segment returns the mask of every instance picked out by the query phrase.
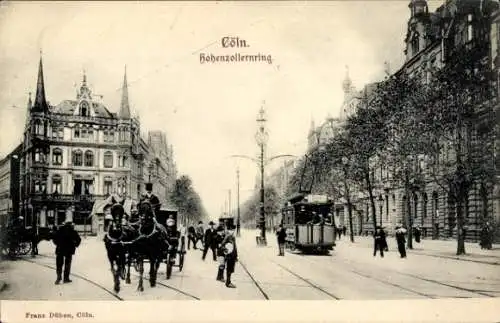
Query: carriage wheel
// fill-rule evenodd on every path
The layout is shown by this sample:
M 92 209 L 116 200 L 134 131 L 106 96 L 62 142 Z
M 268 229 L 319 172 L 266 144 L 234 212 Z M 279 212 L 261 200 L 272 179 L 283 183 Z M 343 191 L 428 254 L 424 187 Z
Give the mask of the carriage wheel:
M 18 251 L 17 249 L 18 254 L 23 255 L 27 255 L 31 250 L 31 244 L 27 242 L 22 242 L 19 244 Z

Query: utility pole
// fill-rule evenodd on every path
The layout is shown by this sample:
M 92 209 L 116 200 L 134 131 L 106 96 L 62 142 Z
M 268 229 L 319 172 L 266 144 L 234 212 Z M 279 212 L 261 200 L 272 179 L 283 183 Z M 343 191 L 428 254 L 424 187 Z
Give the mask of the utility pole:
M 240 189 L 239 178 L 239 168 L 237 168 L 237 219 L 236 230 L 236 234 L 239 238 L 240 234 L 240 208 L 239 193 Z
M 230 218 L 232 214 L 231 203 L 231 189 L 229 189 L 228 192 L 228 215 Z

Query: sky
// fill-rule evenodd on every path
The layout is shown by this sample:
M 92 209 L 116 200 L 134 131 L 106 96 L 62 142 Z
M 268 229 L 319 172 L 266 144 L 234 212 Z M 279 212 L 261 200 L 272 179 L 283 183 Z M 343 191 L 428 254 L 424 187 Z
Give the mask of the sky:
M 329 115 L 338 117 L 343 99 L 342 85 L 347 65 L 354 85 L 358 88 L 383 77 L 384 61 L 388 61 L 393 72 L 403 64 L 404 40 L 409 13 L 408 0 L 390 1 L 350 1 L 214 2 L 0 2 L 0 156 L 4 156 L 21 142 L 29 91 L 35 93 L 38 62 L 42 49 L 46 94 L 52 105 L 76 97 L 76 86 L 80 86 L 84 69 L 93 94 L 102 95 L 102 102 L 113 112 L 118 112 L 124 71 L 126 65 L 132 111 L 140 116 L 142 130 L 164 130 L 172 146 L 179 173 L 189 175 L 211 218 L 217 218 L 222 210 L 229 207 L 229 190 L 231 190 L 231 209 L 236 209 L 236 168 L 240 168 L 240 203 L 248 198 L 254 188 L 257 166 L 251 160 L 231 158 L 231 154 L 257 157 L 258 148 L 255 139 L 257 113 L 262 105 L 266 109 L 269 137 L 268 156 L 280 154 L 302 155 L 306 148 L 308 131 L 312 120 L 318 124 Z M 201 53 L 211 55 L 256 54 L 271 55 L 273 64 L 262 62 L 200 63 Z M 227 36 L 245 40 L 249 48 L 223 48 L 221 40 Z M 429 1 L 429 9 L 434 10 L 443 1 Z M 281 166 L 277 160 L 268 170 Z

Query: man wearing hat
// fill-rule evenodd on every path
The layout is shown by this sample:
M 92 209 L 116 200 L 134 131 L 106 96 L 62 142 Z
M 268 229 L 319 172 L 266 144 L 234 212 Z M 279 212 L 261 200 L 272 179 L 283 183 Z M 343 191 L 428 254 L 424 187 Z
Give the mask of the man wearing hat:
M 158 198 L 155 194 L 152 193 L 153 189 L 153 184 L 151 183 L 146 183 L 146 193 L 145 198 L 148 199 L 152 206 L 155 212 L 160 209 L 161 204 Z
M 55 284 L 60 284 L 62 277 L 63 265 L 64 263 L 64 283 L 71 283 L 70 276 L 72 257 L 75 252 L 76 248 L 80 245 L 81 239 L 79 235 L 75 230 L 71 221 L 67 220 L 54 234 L 53 241 L 56 246 L 56 267 L 57 278 Z
M 205 260 L 205 258 L 209 248 L 212 250 L 213 256 L 213 260 L 216 261 L 216 252 L 217 244 L 216 239 L 217 233 L 215 229 L 215 225 L 213 221 L 209 221 L 209 227 L 205 232 L 204 239 L 204 246 L 202 259 Z
M 228 224 L 225 231 L 223 227 L 218 228 L 218 243 L 220 240 L 218 251 L 218 255 L 220 259 L 219 267 L 218 271 L 217 280 L 224 281 L 224 276 L 223 274 L 225 268 L 226 270 L 226 278 L 225 283 L 226 287 L 231 288 L 237 287 L 231 282 L 231 276 L 235 269 L 235 264 L 238 258 L 236 242 L 234 235 L 235 226 L 231 224 Z

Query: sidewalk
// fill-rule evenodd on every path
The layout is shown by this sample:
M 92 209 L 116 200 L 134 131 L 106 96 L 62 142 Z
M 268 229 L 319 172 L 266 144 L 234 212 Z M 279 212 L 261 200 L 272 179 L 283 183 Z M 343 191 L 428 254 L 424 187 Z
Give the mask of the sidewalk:
M 411 253 L 435 257 L 453 259 L 463 261 L 467 261 L 493 265 L 500 265 L 500 245 L 494 244 L 492 250 L 481 249 L 478 243 L 465 242 L 466 255 L 457 256 L 456 253 L 457 244 L 456 240 L 436 240 L 422 239 L 420 243 L 413 242 L 413 249 L 407 251 Z M 373 248 L 373 237 L 367 236 L 368 237 L 355 236 L 355 245 L 367 248 Z M 397 245 L 394 237 L 388 237 L 387 241 L 390 249 L 397 251 Z M 337 244 L 351 244 L 349 236 L 342 236 L 341 240 L 337 240 Z

